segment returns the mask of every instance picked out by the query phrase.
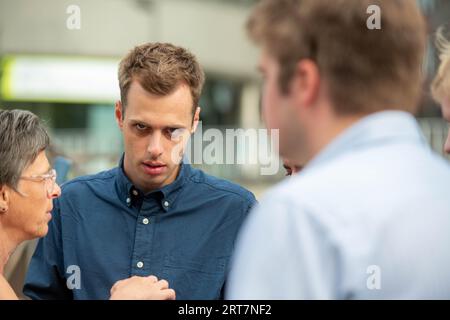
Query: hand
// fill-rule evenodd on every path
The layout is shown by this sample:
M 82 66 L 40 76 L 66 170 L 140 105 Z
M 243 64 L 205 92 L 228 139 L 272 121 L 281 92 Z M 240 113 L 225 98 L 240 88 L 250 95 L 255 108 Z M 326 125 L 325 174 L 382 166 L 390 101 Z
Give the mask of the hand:
M 111 289 L 111 300 L 175 300 L 176 296 L 174 289 L 169 289 L 169 283 L 165 280 L 159 280 L 154 276 L 143 277 L 133 276 L 133 277 L 116 282 Z

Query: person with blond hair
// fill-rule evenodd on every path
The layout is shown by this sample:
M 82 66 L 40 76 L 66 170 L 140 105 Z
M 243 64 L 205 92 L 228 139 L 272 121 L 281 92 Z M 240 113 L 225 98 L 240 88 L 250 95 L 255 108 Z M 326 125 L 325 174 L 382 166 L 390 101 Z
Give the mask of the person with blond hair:
M 432 84 L 432 95 L 435 101 L 441 105 L 442 115 L 445 120 L 450 123 L 450 40 L 444 36 L 444 28 L 442 27 L 438 29 L 436 39 L 436 43 L 440 54 L 439 57 L 441 62 L 436 76 Z M 446 141 L 444 145 L 444 151 L 448 154 L 450 154 L 450 128 L 448 134 Z

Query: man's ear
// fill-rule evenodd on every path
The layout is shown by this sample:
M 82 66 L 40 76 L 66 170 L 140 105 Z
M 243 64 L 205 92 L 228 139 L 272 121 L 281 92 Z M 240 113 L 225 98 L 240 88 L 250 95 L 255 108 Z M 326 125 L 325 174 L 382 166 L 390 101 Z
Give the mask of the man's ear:
M 9 208 L 10 196 L 10 192 L 9 188 L 5 185 L 1 185 L 3 186 L 0 186 L 0 214 L 5 213 Z
M 294 76 L 290 87 L 291 93 L 294 98 L 296 102 L 305 107 L 311 107 L 316 103 L 319 96 L 321 81 L 319 69 L 316 63 L 309 59 L 303 59 L 298 62 L 296 66 Z
M 194 114 L 193 120 L 193 124 L 191 134 L 194 134 L 197 129 L 199 122 L 200 118 L 200 114 L 201 110 L 200 106 L 198 106 Z
M 124 115 L 123 110 L 123 106 L 121 101 L 119 99 L 115 104 L 115 115 L 116 121 L 118 125 L 120 130 L 122 131 L 123 127 L 123 117 Z

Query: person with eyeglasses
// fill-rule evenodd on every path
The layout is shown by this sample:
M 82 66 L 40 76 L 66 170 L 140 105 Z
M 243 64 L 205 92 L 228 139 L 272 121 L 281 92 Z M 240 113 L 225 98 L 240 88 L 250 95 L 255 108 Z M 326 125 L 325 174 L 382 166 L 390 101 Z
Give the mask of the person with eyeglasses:
M 16 294 L 4 276 L 4 269 L 10 256 L 19 245 L 25 241 L 43 237 L 48 234 L 48 223 L 52 218 L 53 200 L 61 195 L 61 190 L 57 182 L 56 170 L 51 167 L 45 151 L 49 146 L 49 137 L 38 117 L 29 111 L 17 110 L 0 110 L 0 300 L 11 300 L 18 299 Z M 160 299 L 164 296 L 175 296 L 173 290 L 165 288 L 166 280 L 159 280 L 154 277 L 134 277 L 127 283 L 119 282 L 112 289 L 111 299 Z
M 3 275 L 4 268 L 11 254 L 19 244 L 27 240 L 45 236 L 48 230 L 48 223 L 51 219 L 51 211 L 53 207 L 52 200 L 60 196 L 61 191 L 56 182 L 56 171 L 51 168 L 45 152 L 49 142 L 49 138 L 43 126 L 35 115 L 27 111 L 11 110 L 13 111 L 0 111 L 0 299 L 16 299 L 17 297 Z

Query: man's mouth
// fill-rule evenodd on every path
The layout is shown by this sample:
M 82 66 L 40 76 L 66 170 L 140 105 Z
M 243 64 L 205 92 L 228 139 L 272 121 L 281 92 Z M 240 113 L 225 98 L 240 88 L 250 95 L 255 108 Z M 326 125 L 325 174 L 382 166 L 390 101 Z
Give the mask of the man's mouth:
M 142 164 L 143 169 L 146 174 L 153 176 L 158 175 L 162 173 L 166 170 L 167 166 L 163 163 L 160 162 L 144 161 Z

